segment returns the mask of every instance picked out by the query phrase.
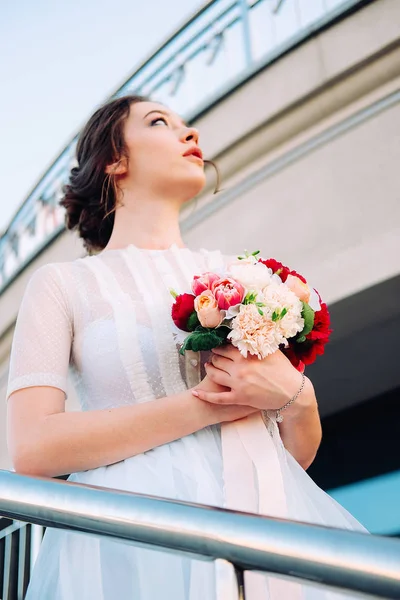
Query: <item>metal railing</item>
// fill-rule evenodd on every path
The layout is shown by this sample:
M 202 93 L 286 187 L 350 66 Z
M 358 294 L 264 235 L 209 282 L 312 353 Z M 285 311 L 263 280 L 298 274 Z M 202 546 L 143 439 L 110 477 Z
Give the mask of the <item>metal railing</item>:
M 0 517 L 0 598 L 6 600 L 22 600 L 25 594 L 33 567 L 39 550 L 43 535 L 43 527 L 19 521 L 12 520 Z
M 190 121 L 257 72 L 315 32 L 359 5 L 365 4 L 365 0 L 259 0 L 210 0 L 199 10 L 136 69 L 127 80 L 111 97 L 117 97 L 130 93 L 143 94 L 166 104 Z M 15 215 L 7 229 L 0 238 L 0 294 L 38 253 L 64 230 L 64 210 L 57 205 L 74 159 L 77 136 L 75 136 L 33 189 Z
M 42 478 L 25 477 L 8 471 L 0 471 L 0 515 L 41 525 L 100 535 L 142 546 L 188 554 L 192 557 L 207 560 L 221 560 L 234 566 L 237 577 L 237 586 L 242 584 L 244 571 L 258 571 L 311 583 L 382 598 L 398 599 L 400 595 L 400 540 L 278 519 L 273 519 L 251 514 L 169 500 L 92 486 Z M 6 594 L 2 600 L 12 600 Z

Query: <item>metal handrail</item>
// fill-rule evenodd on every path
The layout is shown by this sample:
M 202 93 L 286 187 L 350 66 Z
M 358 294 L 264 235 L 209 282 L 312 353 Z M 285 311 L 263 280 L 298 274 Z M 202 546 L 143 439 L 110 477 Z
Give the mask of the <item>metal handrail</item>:
M 384 537 L 260 516 L 241 512 L 158 498 L 100 487 L 48 479 L 28 477 L 6 471 L 0 471 L 0 515 L 46 526 L 100 535 L 140 545 L 184 553 L 206 560 L 225 559 L 241 570 L 255 570 L 325 585 L 340 589 L 394 599 L 400 597 L 400 541 Z
M 202 111 L 249 77 L 322 27 L 358 6 L 363 6 L 367 0 L 341 0 L 333 10 L 322 2 L 320 12 L 313 19 L 303 22 L 300 15 L 290 36 L 283 40 L 277 39 L 265 45 L 261 51 L 254 53 L 254 33 L 264 19 L 253 18 L 256 10 L 263 6 L 268 7 L 272 19 L 277 19 L 282 10 L 297 0 L 209 0 L 154 52 L 136 68 L 133 74 L 112 94 L 111 99 L 128 93 L 151 94 L 156 93 L 158 100 L 165 102 L 182 115 L 186 120 L 191 121 Z M 47 170 L 16 212 L 5 232 L 0 237 L 0 295 L 34 257 L 64 230 L 64 210 L 57 206 L 74 160 L 77 135 L 75 135 Z M 207 72 L 202 79 L 197 74 L 193 82 L 188 74 L 191 69 L 187 67 L 196 63 L 196 74 L 200 63 Z M 224 55 L 229 64 L 236 66 L 228 76 L 226 67 L 222 69 L 219 61 Z M 235 26 L 240 34 L 234 43 L 226 41 Z M 195 93 L 190 89 L 196 84 Z M 214 73 L 214 80 L 208 75 Z

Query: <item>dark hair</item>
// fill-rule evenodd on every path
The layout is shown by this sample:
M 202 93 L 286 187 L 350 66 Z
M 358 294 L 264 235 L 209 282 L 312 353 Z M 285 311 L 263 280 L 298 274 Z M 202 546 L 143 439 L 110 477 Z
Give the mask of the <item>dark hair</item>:
M 117 205 L 118 185 L 113 173 L 106 173 L 106 167 L 118 162 L 123 158 L 129 158 L 126 148 L 124 136 L 124 125 L 128 117 L 132 105 L 141 102 L 150 101 L 147 97 L 135 95 L 128 95 L 109 102 L 100 107 L 89 120 L 80 135 L 76 150 L 77 166 L 71 169 L 69 183 L 62 188 L 64 195 L 59 204 L 66 209 L 65 222 L 67 229 L 77 230 L 79 235 L 83 240 L 85 248 L 89 252 L 102 250 L 107 244 L 110 238 L 114 224 L 114 216 Z M 203 161 L 214 166 L 217 176 L 217 185 L 214 193 L 218 193 L 220 178 L 218 168 L 212 161 Z
M 76 150 L 77 166 L 71 169 L 69 183 L 63 187 L 64 196 L 60 201 L 60 205 L 66 209 L 65 221 L 67 229 L 77 230 L 84 243 L 85 248 L 90 251 L 103 249 L 110 238 L 113 228 L 118 189 L 115 178 L 112 173 L 106 174 L 106 167 L 128 156 L 126 149 L 124 137 L 124 125 L 129 115 L 131 105 L 149 100 L 143 96 L 129 95 L 111 101 L 100 107 L 89 120 L 80 135 Z

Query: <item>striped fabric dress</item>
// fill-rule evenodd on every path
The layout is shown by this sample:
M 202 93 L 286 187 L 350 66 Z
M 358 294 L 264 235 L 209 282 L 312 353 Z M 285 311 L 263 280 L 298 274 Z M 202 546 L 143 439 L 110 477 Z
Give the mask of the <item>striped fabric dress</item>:
M 67 376 L 72 376 L 83 412 L 136 404 L 179 393 L 203 379 L 206 353 L 179 355 L 179 334 L 171 319 L 172 288 L 179 293 L 189 291 L 193 275 L 224 268 L 227 260 L 219 251 L 194 251 L 174 245 L 165 250 L 146 250 L 130 245 L 123 249 L 110 250 L 70 262 L 48 264 L 36 271 L 28 284 L 18 316 L 12 349 L 7 397 L 15 390 L 32 386 L 53 386 L 67 392 Z M 108 466 L 71 474 L 68 480 L 146 494 L 363 531 L 363 527 L 346 511 L 316 485 L 283 446 L 274 417 L 264 420 L 259 413 L 240 421 L 207 427 L 193 434 Z M 223 583 L 221 574 L 214 564 L 64 530 L 47 529 L 27 595 L 26 600 L 213 600 Z M 247 600 L 322 600 L 345 598 L 339 594 L 258 574 L 247 574 Z

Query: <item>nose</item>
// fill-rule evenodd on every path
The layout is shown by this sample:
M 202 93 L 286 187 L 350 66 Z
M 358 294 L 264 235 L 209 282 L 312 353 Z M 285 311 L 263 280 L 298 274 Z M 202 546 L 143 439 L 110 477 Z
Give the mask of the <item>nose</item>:
M 186 127 L 183 132 L 182 135 L 182 141 L 187 142 L 194 141 L 197 145 L 198 143 L 199 137 L 199 133 L 197 129 L 193 127 Z

